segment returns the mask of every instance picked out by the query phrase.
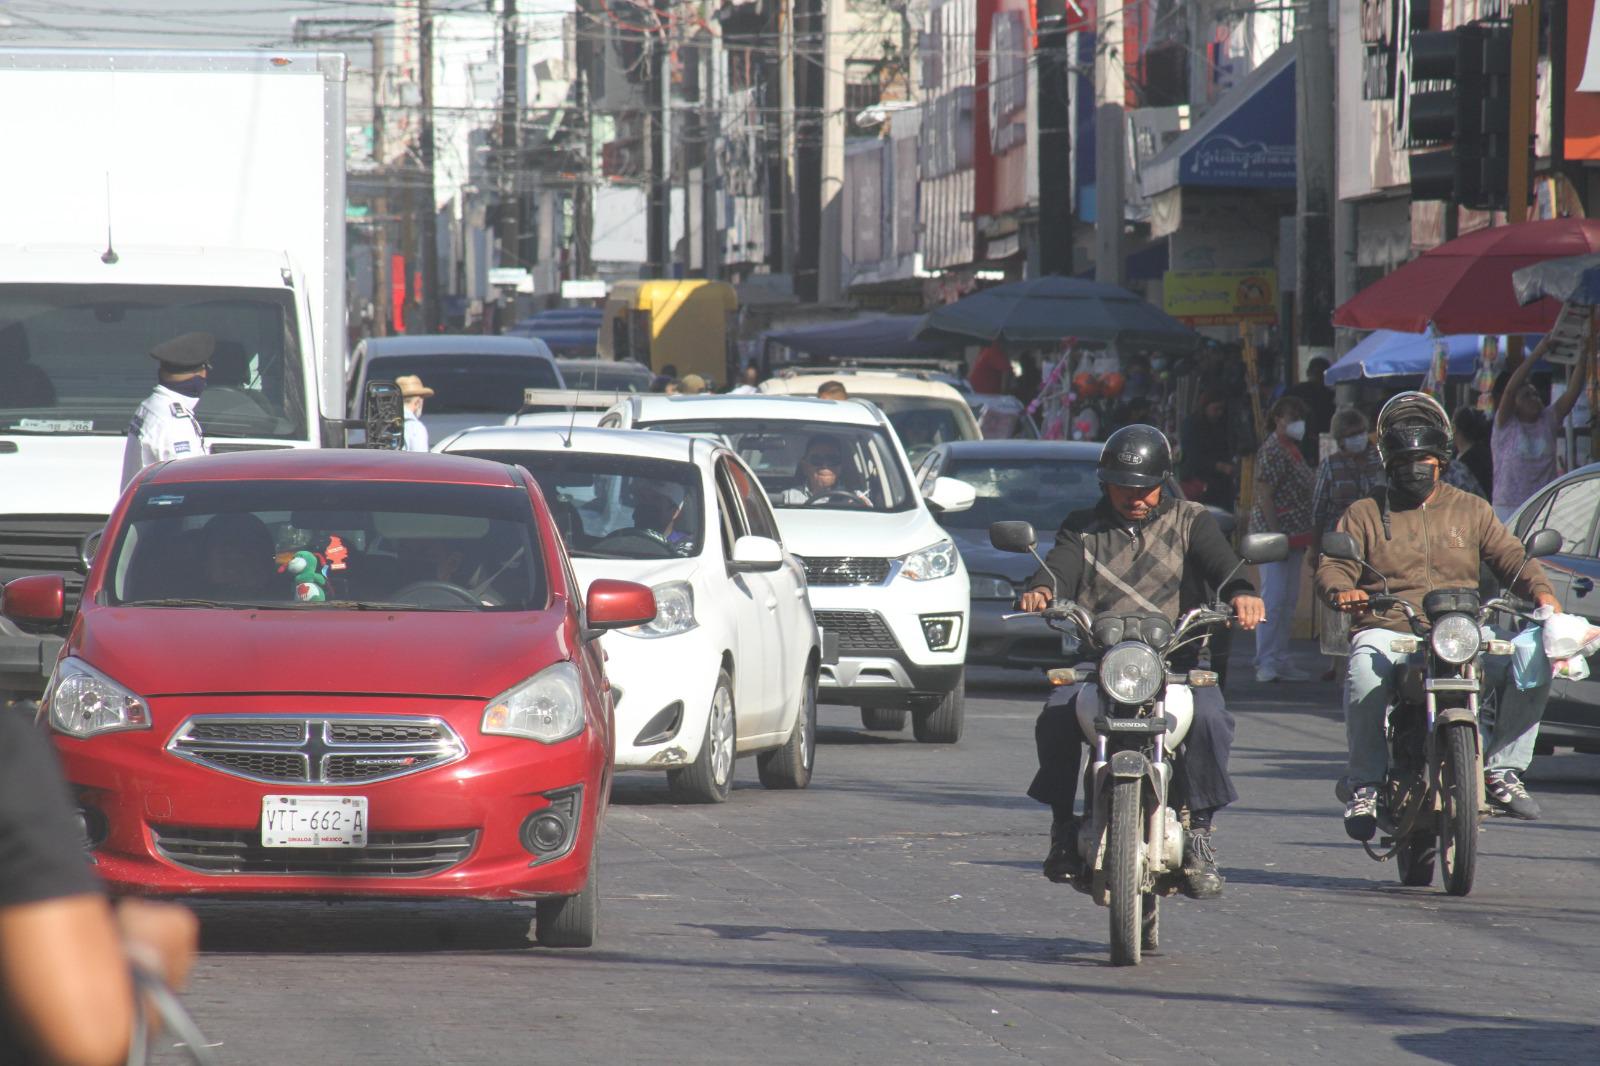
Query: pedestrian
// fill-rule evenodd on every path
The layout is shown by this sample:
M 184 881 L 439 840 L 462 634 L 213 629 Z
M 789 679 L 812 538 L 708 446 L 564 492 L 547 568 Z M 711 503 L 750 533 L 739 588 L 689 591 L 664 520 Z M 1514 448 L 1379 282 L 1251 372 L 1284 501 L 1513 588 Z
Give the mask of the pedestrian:
M 1259 448 L 1255 460 L 1254 504 L 1250 527 L 1253 532 L 1283 532 L 1289 536 L 1290 552 L 1285 561 L 1261 565 L 1262 597 L 1266 604 L 1266 619 L 1257 632 L 1256 675 L 1258 682 L 1307 681 L 1310 676 L 1294 666 L 1288 648 L 1306 551 L 1312 540 L 1314 475 L 1298 447 L 1307 430 L 1308 408 L 1298 396 L 1284 395 L 1269 412 L 1272 431 Z
M 1456 429 L 1456 460 L 1445 473 L 1445 480 L 1460 489 L 1462 484 L 1450 478 L 1450 473 L 1457 467 L 1470 474 L 1480 490 L 1477 495 L 1487 499 L 1494 499 L 1494 457 L 1490 449 L 1490 419 L 1481 411 L 1462 402 L 1453 419 Z
M 1013 377 L 1010 361 L 998 344 L 991 344 L 982 348 L 969 371 L 967 379 L 974 393 L 982 395 L 999 394 L 1005 392 Z
M 1321 435 L 1329 430 L 1335 409 L 1334 391 L 1325 384 L 1325 374 L 1330 362 L 1322 357 L 1314 357 L 1307 363 L 1305 379 L 1287 390 L 1285 394 L 1299 398 L 1306 406 L 1307 431 L 1298 446 L 1307 464 L 1315 465 L 1318 461 Z
M 817 397 L 824 399 L 838 401 L 848 400 L 848 393 L 844 385 L 836 380 L 830 380 L 821 384 L 817 390 Z
M 0 711 L 0 1063 L 122 1062 L 130 1059 L 138 1007 L 130 971 L 136 963 L 177 987 L 184 982 L 197 947 L 197 925 L 191 911 L 174 904 L 126 899 L 113 908 L 87 861 L 68 790 L 48 740 L 25 716 Z
M 125 488 L 142 469 L 157 462 L 188 458 L 205 454 L 203 433 L 195 414 L 195 409 L 205 389 L 211 359 L 216 349 L 215 336 L 205 332 L 189 332 L 154 347 L 148 354 L 158 363 L 158 384 L 137 410 L 130 424 L 125 447 L 121 486 Z
M 394 381 L 401 391 L 404 408 L 403 438 L 405 451 L 425 452 L 429 450 L 429 437 L 426 427 L 421 420 L 425 400 L 435 395 L 434 390 L 425 386 L 418 375 L 400 375 Z
M 705 378 L 698 374 L 692 372 L 683 376 L 680 381 L 680 392 L 685 395 L 700 395 L 707 391 L 708 384 Z
M 1494 390 L 1495 410 L 1491 435 L 1493 478 L 1492 502 L 1497 517 L 1504 524 L 1518 507 L 1557 476 L 1557 441 L 1562 425 L 1582 393 L 1588 373 L 1587 360 L 1580 360 L 1563 395 L 1548 406 L 1529 380 L 1533 367 L 1540 359 L 1550 341 L 1549 334 L 1513 371 L 1496 379 Z
M 1232 443 L 1225 399 L 1221 393 L 1209 390 L 1200 393 L 1197 409 L 1185 420 L 1180 438 L 1181 454 L 1179 472 L 1186 494 L 1199 502 L 1231 511 L 1235 504 L 1236 457 Z
M 730 393 L 741 395 L 756 394 L 761 380 L 759 368 L 754 364 L 748 364 L 743 368 L 740 384 L 732 389 Z
M 1349 506 L 1367 496 L 1385 482 L 1382 461 L 1372 438 L 1367 417 L 1359 410 L 1347 407 L 1336 411 L 1330 427 L 1338 449 L 1322 461 L 1317 470 L 1312 506 L 1312 527 L 1317 539 L 1308 554 L 1314 570 L 1320 555 L 1319 545 L 1322 534 L 1332 531 Z M 1349 615 L 1318 599 L 1315 605 L 1315 618 L 1321 650 L 1333 660 L 1321 679 L 1331 681 L 1338 677 L 1340 660 L 1349 654 Z

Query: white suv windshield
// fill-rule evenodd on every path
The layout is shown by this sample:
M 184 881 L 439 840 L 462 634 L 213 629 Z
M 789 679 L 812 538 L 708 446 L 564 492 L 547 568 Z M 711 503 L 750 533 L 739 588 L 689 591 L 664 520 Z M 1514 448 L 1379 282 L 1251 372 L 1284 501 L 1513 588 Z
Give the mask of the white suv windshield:
M 909 490 L 909 481 L 887 433 L 881 427 L 788 419 L 707 419 L 641 424 L 640 428 L 712 436 L 726 441 L 758 475 L 773 505 L 778 508 L 811 507 L 844 510 L 907 511 L 917 505 Z

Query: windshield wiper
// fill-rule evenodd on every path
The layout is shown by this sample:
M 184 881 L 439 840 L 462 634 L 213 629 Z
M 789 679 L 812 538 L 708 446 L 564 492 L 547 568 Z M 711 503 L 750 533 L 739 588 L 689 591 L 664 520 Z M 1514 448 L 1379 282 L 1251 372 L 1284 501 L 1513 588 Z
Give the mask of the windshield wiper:
M 577 558 L 631 560 L 641 561 L 632 556 L 610 553 L 606 553 L 575 549 L 569 549 L 569 556 Z
M 243 608 L 253 606 L 248 604 L 225 603 L 208 599 L 194 598 L 165 598 L 122 601 L 121 606 L 157 607 L 228 608 L 232 609 Z

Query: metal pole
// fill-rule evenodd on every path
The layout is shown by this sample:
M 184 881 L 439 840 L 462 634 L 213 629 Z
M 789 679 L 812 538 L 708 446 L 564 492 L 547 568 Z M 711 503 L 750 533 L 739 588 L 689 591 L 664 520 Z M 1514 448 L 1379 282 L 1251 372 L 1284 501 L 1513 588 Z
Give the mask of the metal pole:
M 1532 144 L 1539 44 L 1540 0 L 1529 0 L 1512 7 L 1511 99 L 1509 124 L 1508 179 L 1508 220 L 1512 224 L 1527 221 L 1531 191 Z
M 824 0 L 822 7 L 822 105 L 820 169 L 818 186 L 820 234 L 818 249 L 818 302 L 835 303 L 843 298 L 843 192 L 846 122 L 845 107 L 845 78 L 839 42 L 846 30 L 846 4 Z M 864 224 L 878 225 L 879 220 L 862 220 Z
M 373 336 L 384 337 L 390 334 L 389 214 L 390 204 L 388 193 L 390 174 L 385 155 L 385 115 L 382 98 L 384 61 L 383 37 L 386 30 L 381 29 L 373 33 L 372 53 L 373 71 L 373 151 L 376 177 L 379 183 L 379 191 L 374 203 L 374 261 L 373 266 L 374 288 L 374 311 Z
M 499 165 L 501 199 L 497 218 L 500 249 L 499 262 L 502 266 L 525 266 L 520 251 L 521 196 L 519 189 L 520 161 L 518 157 L 520 140 L 518 127 L 520 83 L 516 29 L 516 0 L 504 0 L 502 16 L 502 92 L 499 124 L 500 128 Z M 515 305 L 515 294 L 506 293 L 507 305 Z
M 1099 18 L 1094 65 L 1096 96 L 1096 253 L 1095 276 L 1097 281 L 1120 286 L 1123 278 L 1122 238 L 1125 189 L 1124 160 L 1125 105 L 1126 91 L 1123 57 L 1123 26 L 1125 12 L 1123 0 L 1112 0 L 1117 6 Z
M 1295 341 L 1298 355 L 1297 368 L 1314 356 L 1331 357 L 1333 345 L 1334 274 L 1333 224 L 1335 136 L 1333 38 L 1331 27 L 1331 0 L 1309 0 L 1304 24 L 1298 27 L 1296 38 L 1296 93 L 1298 112 Z
M 433 102 L 433 28 L 429 0 L 419 0 L 419 70 L 421 104 L 420 151 L 422 166 L 425 176 L 421 223 L 421 284 L 420 303 L 422 318 L 422 332 L 431 333 L 438 329 L 440 320 L 438 282 L 437 203 L 434 177 L 435 157 Z
M 703 274 L 708 280 L 721 278 L 721 232 L 717 224 L 720 200 L 717 156 L 720 138 L 720 125 L 716 108 L 717 82 L 720 38 L 713 38 L 704 48 L 704 70 L 701 90 L 702 106 L 702 132 L 704 139 L 702 166 L 701 225 Z
M 576 89 L 578 110 L 583 124 L 583 155 L 578 180 L 574 192 L 574 226 L 575 230 L 574 277 L 587 279 L 592 272 L 593 209 L 594 179 L 593 146 L 593 121 L 589 109 L 587 63 L 580 61 Z
M 1044 275 L 1070 275 L 1073 271 L 1073 187 L 1071 165 L 1071 80 L 1065 0 L 1057 0 L 1052 4 L 1040 3 L 1037 107 L 1039 214 L 1039 272 Z

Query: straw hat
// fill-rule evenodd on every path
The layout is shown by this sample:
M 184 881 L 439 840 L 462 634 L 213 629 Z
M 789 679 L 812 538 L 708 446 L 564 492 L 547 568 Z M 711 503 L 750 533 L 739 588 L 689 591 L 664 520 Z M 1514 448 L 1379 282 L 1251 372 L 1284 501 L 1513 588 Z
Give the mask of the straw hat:
M 435 396 L 434 390 L 424 386 L 419 376 L 415 375 L 403 375 L 395 378 L 395 383 L 401 391 L 403 398 L 421 397 L 425 398 Z

